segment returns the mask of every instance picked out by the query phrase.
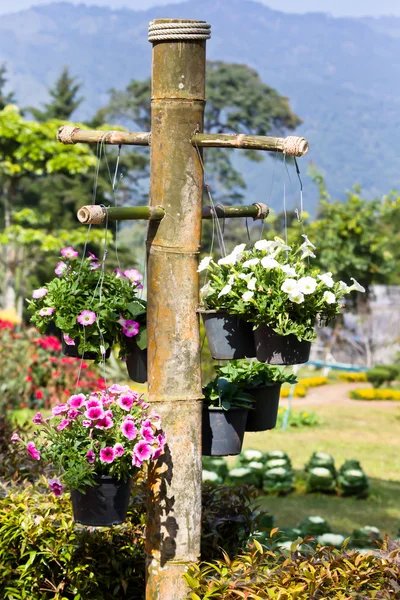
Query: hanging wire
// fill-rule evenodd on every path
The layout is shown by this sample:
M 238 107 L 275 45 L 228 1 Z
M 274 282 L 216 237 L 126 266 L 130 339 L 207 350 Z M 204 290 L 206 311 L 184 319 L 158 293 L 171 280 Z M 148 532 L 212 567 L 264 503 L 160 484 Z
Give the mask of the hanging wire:
M 271 185 L 268 198 L 267 201 L 267 205 L 270 205 L 271 203 L 272 194 L 275 180 L 276 167 L 278 154 L 279 154 L 278 150 L 276 150 L 273 159 L 273 169 L 272 174 Z M 266 219 L 262 219 L 261 229 L 260 234 L 259 240 L 263 239 L 264 231 L 265 229 Z
M 284 224 L 285 240 L 287 246 L 288 240 L 287 219 L 287 215 L 286 196 L 286 182 L 284 178 L 283 187 L 283 198 L 284 218 Z M 286 158 L 286 153 L 283 153 L 283 158 L 286 169 L 287 171 Z

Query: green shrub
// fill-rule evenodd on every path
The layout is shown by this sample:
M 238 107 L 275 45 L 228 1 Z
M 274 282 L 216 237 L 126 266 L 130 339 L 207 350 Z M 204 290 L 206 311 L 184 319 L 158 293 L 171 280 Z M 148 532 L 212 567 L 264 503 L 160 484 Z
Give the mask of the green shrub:
M 359 461 L 346 461 L 346 463 L 341 467 L 338 478 L 338 488 L 341 495 L 348 496 L 356 496 L 362 498 L 367 497 L 369 492 L 369 479 L 361 467 Z
M 320 546 L 327 546 L 336 548 L 341 549 L 346 539 L 343 535 L 328 532 L 319 536 L 318 537 L 317 541 Z
M 319 426 L 322 422 L 319 416 L 315 412 L 311 411 L 300 411 L 298 412 L 291 410 L 288 417 L 287 426 L 288 428 L 292 428 L 299 429 Z M 277 423 L 276 427 L 281 429 L 284 422 L 286 409 L 279 409 Z
M 364 527 L 354 530 L 351 536 L 350 542 L 353 547 L 360 548 L 371 548 L 376 549 L 380 544 L 381 546 L 383 540 L 380 532 L 378 528 L 371 526 L 364 526 Z
M 399 371 L 398 367 L 390 366 L 377 366 L 371 369 L 367 373 L 367 380 L 372 383 L 373 387 L 378 388 L 384 384 L 388 384 L 397 379 L 399 375 Z
M 221 477 L 219 476 L 217 472 L 211 471 L 210 471 L 203 469 L 202 472 L 202 482 L 204 483 L 216 485 L 222 485 L 223 481 Z
M 228 474 L 228 467 L 226 462 L 223 457 L 202 457 L 202 463 L 203 469 L 209 471 L 214 472 L 224 481 Z
M 259 450 L 251 449 L 247 449 L 242 451 L 237 460 L 239 466 L 247 466 L 248 463 L 254 461 L 261 462 L 265 462 L 265 454 Z
M 291 468 L 282 466 L 279 466 L 274 468 L 268 469 L 264 472 L 263 483 L 263 490 L 268 493 L 286 494 L 292 491 L 293 487 L 294 475 Z
M 238 485 L 244 485 L 259 486 L 260 482 L 260 476 L 258 472 L 250 468 L 242 467 L 232 469 L 229 473 L 226 481 L 227 485 L 235 486 Z
M 273 450 L 266 453 L 265 458 L 266 460 L 283 459 L 289 464 L 291 464 L 290 458 L 289 457 L 287 453 L 281 450 Z
M 332 474 L 334 478 L 336 475 L 336 470 L 335 466 L 334 459 L 330 454 L 323 452 L 314 452 L 311 457 L 309 461 L 305 466 L 305 470 L 308 471 L 316 467 L 322 467 L 328 469 Z
M 324 467 L 314 467 L 309 470 L 307 475 L 306 486 L 308 492 L 331 492 L 335 490 L 336 486 L 336 482 L 335 478 L 332 473 L 328 468 Z
M 291 543 L 290 551 L 283 555 L 268 547 L 263 547 L 256 540 L 252 548 L 232 559 L 226 554 L 223 559 L 192 566 L 184 577 L 191 591 L 187 596 L 188 600 L 238 600 L 239 598 L 251 600 L 347 600 L 362 600 L 372 598 L 383 600 L 393 600 L 400 598 L 400 588 L 398 584 L 400 573 L 400 546 L 394 543 L 383 547 L 380 553 L 363 555 L 355 551 L 338 550 L 327 547 L 319 547 L 315 550 L 308 548 L 306 554 L 300 551 L 302 540 Z M 269 546 L 273 544 L 275 540 L 270 540 Z
M 327 533 L 331 533 L 331 529 L 326 519 L 319 516 L 309 516 L 304 519 L 298 526 L 302 537 L 311 536 L 320 536 Z

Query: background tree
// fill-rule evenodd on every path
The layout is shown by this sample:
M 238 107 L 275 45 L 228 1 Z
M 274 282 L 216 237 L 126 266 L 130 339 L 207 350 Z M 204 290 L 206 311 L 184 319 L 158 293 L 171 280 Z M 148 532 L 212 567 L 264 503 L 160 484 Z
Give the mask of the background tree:
M 43 110 L 31 106 L 28 110 L 38 122 L 44 122 L 52 119 L 69 120 L 74 112 L 80 106 L 84 99 L 82 96 L 78 96 L 81 86 L 76 77 L 70 75 L 68 66 L 64 66 L 62 71 L 55 83 L 53 87 L 48 90 L 51 100 L 50 102 L 45 104 Z
M 6 85 L 8 80 L 6 76 L 7 70 L 5 64 L 0 65 L 0 110 L 3 110 L 8 104 L 12 104 L 16 102 L 15 97 L 13 92 L 5 93 L 4 88 Z

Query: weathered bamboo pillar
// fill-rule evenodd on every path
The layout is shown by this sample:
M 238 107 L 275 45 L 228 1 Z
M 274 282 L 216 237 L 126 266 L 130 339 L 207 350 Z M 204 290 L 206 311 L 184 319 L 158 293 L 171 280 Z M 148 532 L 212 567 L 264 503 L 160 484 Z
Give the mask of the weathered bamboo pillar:
M 150 206 L 163 206 L 166 215 L 161 222 L 150 221 L 147 243 L 148 257 L 148 332 L 149 400 L 162 417 L 168 441 L 166 453 L 149 477 L 149 489 L 146 540 L 147 573 L 146 600 L 184 600 L 188 591 L 182 576 L 189 564 L 198 560 L 200 548 L 201 512 L 201 421 L 202 417 L 199 325 L 196 311 L 198 304 L 198 281 L 197 266 L 201 232 L 203 174 L 191 140 L 196 129 L 202 131 L 205 97 L 205 41 L 204 28 L 209 27 L 202 22 L 182 20 L 158 19 L 150 27 L 149 40 L 153 42 Z

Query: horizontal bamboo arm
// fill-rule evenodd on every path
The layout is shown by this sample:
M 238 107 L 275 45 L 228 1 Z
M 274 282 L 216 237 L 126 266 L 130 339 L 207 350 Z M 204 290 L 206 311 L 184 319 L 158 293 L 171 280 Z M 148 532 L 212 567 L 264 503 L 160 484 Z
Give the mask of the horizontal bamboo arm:
M 211 134 L 197 133 L 192 138 L 192 144 L 201 147 L 218 147 L 246 149 L 269 151 L 279 151 L 291 156 L 299 157 L 307 154 L 309 147 L 307 140 L 301 137 L 291 136 L 284 138 L 261 136 L 254 136 L 239 134 Z
M 79 209 L 77 215 L 78 220 L 83 224 L 89 225 L 94 224 L 102 224 L 107 220 L 111 221 L 128 220 L 162 220 L 165 215 L 165 211 L 161 206 L 119 207 L 106 207 L 98 205 L 88 205 Z M 202 207 L 202 219 L 212 219 L 215 213 L 218 218 L 230 218 L 251 217 L 255 220 L 261 220 L 266 218 L 269 213 L 269 208 L 264 204 L 259 203 L 249 206 L 233 206 L 225 207 L 218 205 L 215 209 L 209 206 Z
M 149 146 L 150 142 L 151 134 L 147 132 L 134 132 L 112 131 L 84 130 L 72 126 L 64 125 L 59 128 L 57 135 L 57 140 L 64 144 L 86 143 L 93 144 L 102 142 L 102 143 L 114 145 L 130 145 Z

